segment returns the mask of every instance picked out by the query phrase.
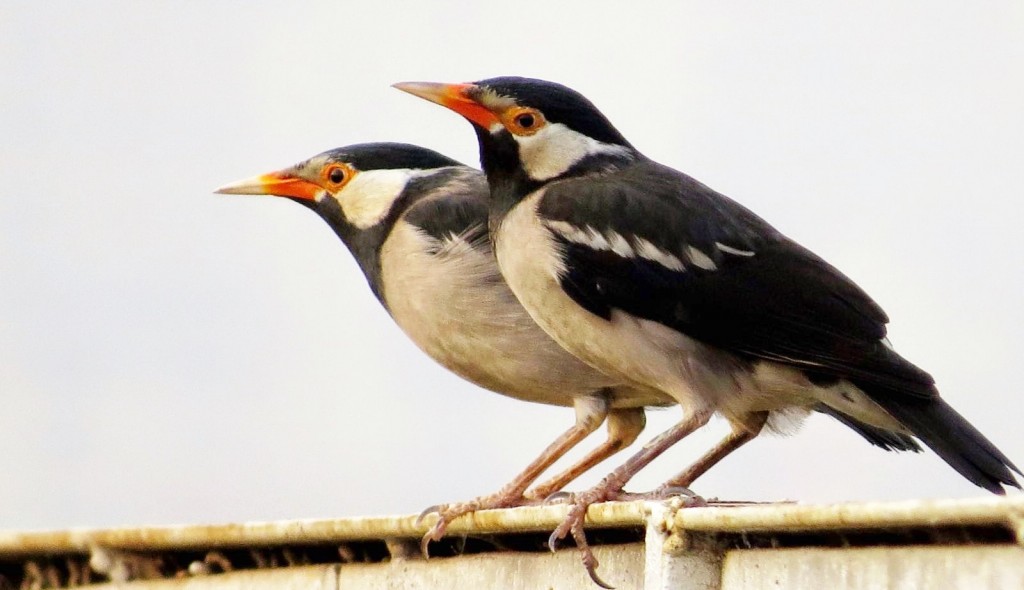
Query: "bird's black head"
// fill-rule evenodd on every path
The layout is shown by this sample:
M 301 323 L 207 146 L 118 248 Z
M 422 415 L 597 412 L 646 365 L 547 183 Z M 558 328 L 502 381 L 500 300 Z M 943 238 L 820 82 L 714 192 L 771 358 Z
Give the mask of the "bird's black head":
M 568 177 L 598 173 L 624 165 L 641 157 L 636 150 L 593 104 L 578 92 L 557 83 L 519 77 L 498 77 L 467 84 L 401 83 L 395 87 L 452 109 L 473 123 L 480 143 L 481 161 L 491 186 L 493 204 L 497 201 L 499 209 L 507 207 L 547 182 Z
M 409 191 L 410 186 L 421 184 L 439 171 L 464 165 L 439 153 L 414 145 L 398 143 L 363 143 L 326 151 L 286 169 L 237 182 L 218 189 L 219 193 L 276 195 L 289 198 L 316 211 L 347 241 L 351 235 L 374 228 L 389 220 Z
M 520 77 L 498 77 L 474 82 L 478 90 L 471 92 L 485 103 L 492 101 L 500 106 L 501 98 L 510 99 L 524 111 L 509 114 L 520 119 L 525 115 L 529 118 L 530 110 L 539 111 L 548 123 L 558 123 L 585 136 L 602 143 L 632 148 L 630 144 L 591 101 L 577 91 L 560 84 L 543 80 Z M 536 127 L 537 120 L 533 126 L 522 126 L 513 118 L 507 129 L 514 134 L 516 130 L 528 131 Z
M 247 179 L 221 187 L 218 193 L 268 195 L 286 197 L 313 210 L 327 222 L 352 252 L 376 291 L 375 275 L 379 269 L 379 249 L 398 218 L 415 202 L 455 179 L 459 174 L 471 169 L 450 158 L 426 148 L 402 143 L 365 143 L 329 150 L 285 169 Z
M 411 144 L 388 142 L 358 144 L 330 150 L 313 158 L 326 157 L 335 162 L 342 162 L 359 171 L 404 169 L 415 170 L 429 170 L 462 165 L 461 163 L 435 151 Z

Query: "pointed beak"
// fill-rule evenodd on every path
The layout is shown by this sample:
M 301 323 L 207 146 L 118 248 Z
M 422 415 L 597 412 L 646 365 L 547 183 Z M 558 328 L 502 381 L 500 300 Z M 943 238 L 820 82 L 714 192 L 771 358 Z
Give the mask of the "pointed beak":
M 426 82 L 402 82 L 392 85 L 395 88 L 448 108 L 461 115 L 473 123 L 487 130 L 493 130 L 495 125 L 502 126 L 498 116 L 479 103 L 474 97 L 480 95 L 480 88 L 472 84 L 450 84 Z
M 305 200 L 315 201 L 317 196 L 323 189 L 319 186 L 306 180 L 296 177 L 286 171 L 280 171 L 253 177 L 228 184 L 216 189 L 215 193 L 226 194 L 269 195 L 287 197 Z

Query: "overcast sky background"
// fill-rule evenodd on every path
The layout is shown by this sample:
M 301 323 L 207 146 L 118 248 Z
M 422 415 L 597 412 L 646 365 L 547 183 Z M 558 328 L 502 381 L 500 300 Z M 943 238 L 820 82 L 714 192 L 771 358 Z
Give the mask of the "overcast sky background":
M 382 140 L 418 142 L 475 165 L 477 150 L 469 125 L 453 114 L 388 87 L 401 80 L 462 81 L 513 74 L 557 80 L 583 92 L 646 154 L 695 176 L 743 203 L 847 273 L 883 305 L 892 318 L 891 339 L 903 354 L 933 373 L 947 399 L 1019 464 L 1024 463 L 1020 369 L 1024 360 L 1024 231 L 1024 3 L 1006 2 L 740 2 L 586 3 L 114 2 L 69 3 L 4 2 L 0 16 L 0 529 L 322 517 L 417 512 L 425 506 L 495 491 L 572 422 L 572 411 L 504 399 L 449 375 L 409 343 L 374 300 L 354 262 L 328 227 L 309 211 L 283 199 L 212 195 L 225 182 L 284 167 L 336 145 Z M 758 439 L 695 484 L 701 494 L 731 499 L 828 501 L 983 495 L 931 453 L 898 456 L 877 450 L 837 423 L 816 416 L 795 437 Z M 632 489 L 650 489 L 687 464 L 728 430 L 718 419 L 638 475 Z M 644 441 L 680 418 L 678 409 L 651 412 Z M 612 467 L 611 461 L 581 481 L 590 484 Z

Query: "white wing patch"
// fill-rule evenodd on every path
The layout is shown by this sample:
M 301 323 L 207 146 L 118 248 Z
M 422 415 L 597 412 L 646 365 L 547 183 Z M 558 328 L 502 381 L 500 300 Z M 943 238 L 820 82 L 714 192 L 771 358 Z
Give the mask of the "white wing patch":
M 587 232 L 569 223 L 561 221 L 544 221 L 548 228 L 554 231 L 570 242 L 582 244 L 588 244 L 589 240 L 589 236 Z
M 659 248 L 646 239 L 640 238 L 635 238 L 636 248 L 637 253 L 640 257 L 657 263 L 671 270 L 681 272 L 685 271 L 685 266 L 679 258 Z
M 755 255 L 754 251 L 743 250 L 729 246 L 720 242 L 714 242 L 717 249 L 725 253 L 737 256 L 747 257 L 751 257 Z
M 611 231 L 608 235 L 608 242 L 611 250 L 620 256 L 627 258 L 634 257 L 634 252 L 632 247 L 622 235 Z
M 685 271 L 685 266 L 679 258 L 659 248 L 646 239 L 635 237 L 630 239 L 614 231 L 600 232 L 591 226 L 580 228 L 570 223 L 563 221 L 544 220 L 545 225 L 566 240 L 570 242 L 586 246 L 596 250 L 610 251 L 624 258 L 634 258 L 638 257 L 655 262 L 671 270 L 679 272 Z
M 687 254 L 693 264 L 702 269 L 712 271 L 717 270 L 717 266 L 713 260 L 706 254 L 692 245 L 687 247 Z
M 610 230 L 603 233 L 589 225 L 582 228 L 565 221 L 545 220 L 543 224 L 567 241 L 586 246 L 595 250 L 611 251 L 624 258 L 640 258 L 657 263 L 666 268 L 678 272 L 684 272 L 687 268 L 680 258 L 658 247 L 646 239 L 634 236 L 628 237 Z M 708 271 L 715 271 L 719 267 L 707 253 L 689 244 L 685 249 L 686 257 L 693 266 Z M 716 246 L 719 250 L 738 256 L 753 256 L 754 252 L 733 248 L 716 242 Z
M 587 225 L 586 232 L 588 239 L 587 245 L 594 249 L 605 250 L 612 250 L 611 246 L 607 239 L 599 232 L 595 229 Z

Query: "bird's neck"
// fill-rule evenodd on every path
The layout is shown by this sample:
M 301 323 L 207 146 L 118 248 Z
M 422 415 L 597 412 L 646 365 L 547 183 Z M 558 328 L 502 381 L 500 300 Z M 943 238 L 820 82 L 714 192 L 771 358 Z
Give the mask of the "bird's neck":
M 492 230 L 497 227 L 508 213 L 521 201 L 544 184 L 529 178 L 522 168 L 519 161 L 518 144 L 507 134 L 493 135 L 483 130 L 477 130 L 480 146 L 481 164 L 490 188 L 489 211 L 489 225 Z
M 328 199 L 311 207 L 328 224 L 349 250 L 355 259 L 366 279 L 369 286 L 377 299 L 384 303 L 381 280 L 380 249 L 387 235 L 387 228 L 381 225 L 363 229 L 357 228 L 347 221 L 336 201 Z
M 621 150 L 594 153 L 586 155 L 556 177 L 540 180 L 533 179 L 527 173 L 521 163 L 517 144 L 510 138 L 492 137 L 481 137 L 481 161 L 490 189 L 489 212 L 489 224 L 492 231 L 496 229 L 507 214 L 519 203 L 542 187 L 553 182 L 571 178 L 597 176 L 613 173 L 644 159 L 640 153 L 628 146 Z

